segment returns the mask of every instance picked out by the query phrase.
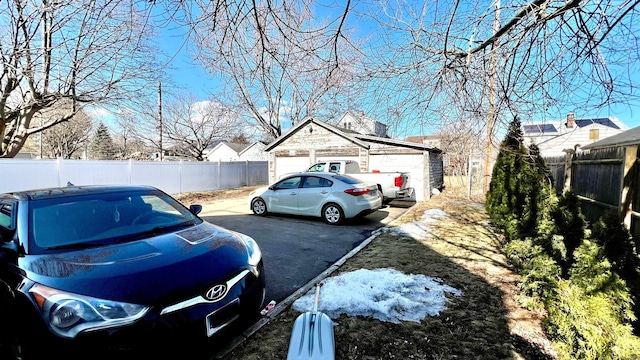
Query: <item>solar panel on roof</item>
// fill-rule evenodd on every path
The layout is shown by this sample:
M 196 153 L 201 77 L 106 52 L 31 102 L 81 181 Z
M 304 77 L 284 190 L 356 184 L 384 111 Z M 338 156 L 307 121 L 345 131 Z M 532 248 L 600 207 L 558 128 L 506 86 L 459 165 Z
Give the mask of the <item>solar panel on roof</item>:
M 523 125 L 524 132 L 527 134 L 532 134 L 541 132 L 538 125 Z
M 553 133 L 557 132 L 557 130 L 554 125 L 550 124 L 536 124 L 534 125 L 523 125 L 524 132 L 527 134 Z
M 550 133 L 557 132 L 557 130 L 554 125 L 550 124 L 542 124 L 541 126 L 540 124 L 541 130 L 541 132 L 546 133 Z
M 620 129 L 611 119 L 607 118 L 597 118 L 593 119 L 580 119 L 576 120 L 576 125 L 579 127 L 583 127 L 588 126 L 595 123 L 615 129 Z
M 594 122 L 616 129 L 620 129 L 619 128 L 611 119 L 607 118 L 597 118 L 599 119 L 594 119 Z

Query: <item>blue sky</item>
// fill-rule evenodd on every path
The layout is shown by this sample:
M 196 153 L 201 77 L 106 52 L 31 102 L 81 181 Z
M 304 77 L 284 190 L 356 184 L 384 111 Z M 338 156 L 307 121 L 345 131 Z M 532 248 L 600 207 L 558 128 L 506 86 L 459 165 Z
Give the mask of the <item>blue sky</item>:
M 192 60 L 190 56 L 188 46 L 185 42 L 186 33 L 183 29 L 169 28 L 163 28 L 160 33 L 161 39 L 159 43 L 166 55 L 173 55 L 170 61 L 170 67 L 169 74 L 176 86 L 185 91 L 193 93 L 201 100 L 206 100 L 211 92 L 215 91 L 219 84 L 219 79 L 208 73 Z M 580 109 L 562 109 L 560 113 L 551 113 L 540 119 L 531 119 L 535 121 L 550 121 L 564 119 L 569 112 L 575 113 L 576 118 L 589 118 L 613 116 L 619 119 L 630 128 L 640 126 L 640 102 L 630 105 L 614 105 L 603 108 L 598 111 L 584 111 Z M 163 88 L 170 92 L 170 84 L 165 84 Z M 416 129 L 416 135 L 430 135 L 428 134 L 420 134 L 421 129 Z M 383 121 L 385 119 L 377 119 Z
M 168 56 L 171 56 L 169 63 L 170 68 L 168 72 L 175 85 L 197 95 L 201 100 L 205 100 L 211 90 L 215 88 L 219 80 L 215 77 L 209 74 L 190 57 L 188 43 L 185 43 L 186 39 L 186 31 L 181 28 L 162 28 L 159 33 L 160 39 L 159 43 L 163 52 Z

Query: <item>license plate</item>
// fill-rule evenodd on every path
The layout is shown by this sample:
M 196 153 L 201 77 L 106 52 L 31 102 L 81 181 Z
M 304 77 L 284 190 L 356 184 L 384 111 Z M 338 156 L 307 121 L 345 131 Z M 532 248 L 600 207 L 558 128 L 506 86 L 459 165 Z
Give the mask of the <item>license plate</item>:
M 234 321 L 239 318 L 240 311 L 239 300 L 240 299 L 236 299 L 231 302 L 227 304 L 219 309 L 207 315 L 205 320 L 206 332 L 207 337 L 210 337 Z

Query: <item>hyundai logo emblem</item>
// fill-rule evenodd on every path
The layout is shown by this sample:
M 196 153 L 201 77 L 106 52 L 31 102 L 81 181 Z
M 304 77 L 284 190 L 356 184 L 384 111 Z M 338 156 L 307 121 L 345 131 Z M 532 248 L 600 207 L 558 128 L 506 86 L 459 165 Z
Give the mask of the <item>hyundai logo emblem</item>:
M 220 284 L 214 286 L 206 292 L 205 297 L 208 300 L 213 301 L 217 301 L 221 299 L 226 295 L 227 291 L 227 286 L 224 284 Z

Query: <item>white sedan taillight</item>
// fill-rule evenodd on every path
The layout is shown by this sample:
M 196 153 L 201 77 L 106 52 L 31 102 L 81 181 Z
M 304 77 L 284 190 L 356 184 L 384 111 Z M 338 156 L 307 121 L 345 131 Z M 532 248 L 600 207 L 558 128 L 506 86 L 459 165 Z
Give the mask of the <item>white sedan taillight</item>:
M 372 191 L 370 189 L 364 188 L 365 189 L 359 188 L 351 188 L 353 189 L 348 189 L 344 190 L 344 192 L 353 196 L 359 196 L 368 194 Z

